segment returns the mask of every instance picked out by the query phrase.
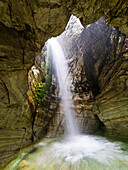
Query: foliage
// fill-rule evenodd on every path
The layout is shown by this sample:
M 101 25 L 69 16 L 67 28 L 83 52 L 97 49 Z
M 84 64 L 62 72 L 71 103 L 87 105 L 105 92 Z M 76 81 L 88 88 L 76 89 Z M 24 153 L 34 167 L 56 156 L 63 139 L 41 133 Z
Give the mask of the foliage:
M 50 55 L 48 53 L 48 46 L 46 46 L 47 50 L 44 52 L 45 62 L 44 67 L 43 65 L 42 71 L 44 74 L 45 75 L 41 82 L 40 81 L 36 89 L 35 97 L 38 103 L 40 103 L 41 106 L 45 106 L 49 104 L 49 97 L 50 83 L 51 79 L 50 72 Z M 47 58 L 48 56 L 48 60 Z M 46 69 L 47 67 L 47 71 Z
M 49 93 L 47 85 L 48 84 L 44 82 L 43 84 L 43 82 L 39 82 L 39 84 L 38 84 L 35 96 L 36 100 L 41 104 L 39 105 L 45 106 L 43 105 L 48 105 L 49 101 L 48 99 L 49 97 Z

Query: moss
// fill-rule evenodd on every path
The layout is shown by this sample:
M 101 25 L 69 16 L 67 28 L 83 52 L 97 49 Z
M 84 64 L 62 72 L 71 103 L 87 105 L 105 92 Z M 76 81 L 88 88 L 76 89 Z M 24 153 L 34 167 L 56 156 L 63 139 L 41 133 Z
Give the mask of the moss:
M 43 72 L 45 76 L 43 77 L 42 81 L 38 83 L 38 85 L 36 89 L 35 97 L 37 101 L 41 106 L 45 106 L 49 105 L 49 97 L 50 85 L 51 81 L 50 66 L 50 56 L 48 48 L 48 43 L 46 46 L 46 51 L 44 53 L 45 60 L 45 64 L 43 65 L 42 72 Z
M 36 99 L 41 106 L 44 106 L 49 104 L 48 96 L 49 92 L 48 94 L 48 89 L 46 83 L 40 82 L 39 81 L 39 85 L 37 87 L 36 94 L 35 95 Z

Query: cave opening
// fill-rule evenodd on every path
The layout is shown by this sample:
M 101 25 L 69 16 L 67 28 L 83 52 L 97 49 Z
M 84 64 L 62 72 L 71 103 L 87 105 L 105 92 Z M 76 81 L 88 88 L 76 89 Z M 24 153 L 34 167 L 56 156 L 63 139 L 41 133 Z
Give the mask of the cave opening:
M 105 126 L 104 123 L 99 120 L 103 118 L 98 117 L 100 113 L 99 110 L 99 106 L 97 106 L 96 99 L 106 85 L 110 80 L 110 78 L 104 81 L 104 77 L 103 76 L 108 74 L 109 70 L 105 70 L 104 67 L 109 64 L 111 57 L 113 61 L 113 59 L 117 54 L 116 48 L 118 48 L 119 44 L 119 38 L 121 38 L 122 44 L 120 51 L 121 52 L 125 43 L 126 35 L 122 34 L 121 33 L 118 28 L 108 26 L 105 22 L 104 17 L 102 17 L 96 22 L 92 24 L 88 25 L 84 28 L 76 17 L 72 15 L 66 27 L 64 32 L 59 36 L 59 40 L 67 57 L 69 68 L 70 66 L 70 73 L 72 76 L 71 89 L 75 94 L 79 93 L 79 97 L 83 100 L 82 92 L 86 96 L 85 100 L 89 106 L 93 100 L 95 105 L 92 112 L 99 122 L 99 124 L 95 130 L 103 126 Z M 44 68 L 45 62 L 45 57 L 44 53 L 47 54 L 47 41 L 44 46 L 40 55 L 36 59 L 35 66 L 42 71 L 42 62 Z M 51 91 L 53 95 L 49 96 L 54 100 L 59 101 L 61 100 L 57 97 L 58 94 L 56 86 L 56 79 L 52 86 Z M 87 121 L 81 121 L 84 126 L 87 126 Z M 78 103 L 76 97 L 74 94 L 74 102 Z M 45 78 L 43 78 L 41 82 L 45 83 Z M 89 128 L 85 128 L 87 133 L 92 130 L 86 130 Z M 75 66 L 73 62 L 77 62 Z M 42 74 L 41 72 L 42 77 L 46 77 Z M 46 133 L 41 133 L 46 136 Z M 81 63 L 83 65 L 81 68 Z M 54 70 L 52 74 L 54 75 Z M 55 116 L 51 116 L 52 118 Z M 78 71 L 77 69 L 78 66 Z M 93 129 L 93 124 L 92 127 Z
M 77 112 L 77 118 L 80 125 L 81 123 L 80 132 L 93 133 L 101 129 L 107 129 L 101 127 L 105 125 L 99 107 L 100 101 L 99 97 L 111 80 L 111 79 L 117 71 L 118 66 L 119 66 L 124 62 L 118 57 L 122 56 L 122 51 L 127 50 L 127 36 L 121 33 L 118 28 L 106 25 L 104 17 L 102 17 L 97 21 L 85 27 L 83 27 L 79 19 L 72 15 L 64 31 L 58 38 L 61 45 L 65 54 L 69 66 L 70 84 L 70 88 L 73 93 L 73 101 L 75 104 Z M 38 103 L 36 116 L 40 115 L 44 116 L 44 118 L 49 120 L 47 125 L 43 128 L 46 130 L 42 130 L 42 134 L 38 132 L 37 133 L 41 134 L 40 138 L 48 134 L 51 124 L 56 120 L 56 114 L 52 114 L 52 111 L 48 109 L 54 107 L 58 113 L 60 98 L 58 97 L 58 93 L 59 95 L 57 81 L 55 77 L 55 73 L 53 68 L 48 68 L 48 75 L 45 70 L 48 50 L 48 40 L 42 49 L 41 53 L 36 59 L 35 64 L 29 73 L 30 81 L 30 89 L 32 93 L 36 94 L 37 103 Z M 53 136 L 59 135 L 58 136 L 64 132 L 63 125 L 63 118 L 59 118 L 59 122 L 55 125 L 61 130 L 54 130 Z M 35 78 L 34 90 L 32 90 L 31 85 L 31 81 L 33 81 L 33 77 Z M 82 107 L 79 106 L 84 102 L 84 112 Z M 44 112 L 48 112 L 48 117 L 43 113 Z M 47 111 L 42 111 L 42 106 Z M 86 121 L 85 119 L 88 114 L 90 114 Z M 35 130 L 33 130 L 33 134 L 36 136 Z M 117 59 L 117 64 L 114 63 L 115 59 Z M 112 134 L 114 130 L 109 129 Z M 51 105 L 52 101 L 54 106 Z M 49 86 L 48 90 L 46 86 Z M 49 93 L 51 95 L 46 95 Z M 32 73 L 34 76 L 31 76 Z
M 95 99 L 103 88 L 102 82 L 105 80 L 102 76 L 102 71 L 109 57 L 116 55 L 113 51 L 112 42 L 114 38 L 119 34 L 118 28 L 108 26 L 105 22 L 104 17 L 102 17 L 96 22 L 86 26 L 87 27 L 83 27 L 79 19 L 72 15 L 66 27 L 64 32 L 59 36 L 57 38 L 59 42 L 63 49 L 69 68 L 68 73 L 70 77 L 70 89 L 73 94 L 73 103 L 75 103 L 77 118 L 79 123 L 81 133 L 94 133 L 100 129 L 103 129 L 104 122 L 101 122 L 99 115 L 100 113 L 97 114 L 98 109 L 97 106 Z M 51 103 L 53 102 L 54 107 L 58 112 L 60 99 L 58 96 L 59 92 L 58 87 L 58 82 L 55 75 L 55 72 L 51 65 L 52 61 L 47 58 L 47 55 L 49 55 L 48 42 L 47 40 L 40 54 L 36 59 L 35 64 L 33 71 L 37 69 L 39 71 L 34 71 L 39 73 L 35 82 L 37 83 L 39 82 L 38 86 L 36 89 L 36 96 L 39 108 L 39 110 L 37 106 L 37 112 L 42 110 L 41 107 L 45 108 L 49 114 L 49 108 L 53 106 Z M 59 128 L 57 131 L 53 128 L 55 132 L 51 134 L 54 136 L 62 134 L 64 132 L 63 125 L 63 118 L 59 118 L 59 120 L 55 126 Z M 52 112 L 49 115 L 49 121 L 47 127 L 47 131 L 43 131 L 41 137 L 45 136 L 48 132 L 51 125 L 55 120 L 57 116 L 56 114 L 50 115 Z M 114 49 L 118 43 L 115 40 Z M 49 68 L 46 69 L 47 65 L 47 62 L 49 62 Z M 83 103 L 84 107 L 79 106 Z M 36 117 L 39 113 L 35 114 Z M 115 37 L 113 35 L 114 33 Z
M 59 95 L 59 88 L 60 90 L 59 82 L 56 76 L 56 72 L 53 66 L 53 59 L 49 47 L 49 39 L 45 44 L 40 54 L 36 57 L 35 64 L 28 73 L 28 81 L 29 89 L 27 94 L 29 103 L 31 107 L 31 111 L 34 113 L 32 119 L 32 134 L 31 138 L 33 142 L 42 139 L 34 145 L 29 147 L 18 155 L 15 160 L 11 162 L 6 168 L 22 168 L 27 167 L 27 169 L 35 168 L 42 169 L 56 169 L 60 168 L 69 169 L 83 169 L 87 168 L 91 169 L 108 168 L 114 167 L 116 170 L 121 166 L 127 169 L 127 152 L 125 148 L 125 152 L 121 149 L 122 145 L 115 142 L 110 141 L 105 138 L 98 136 L 98 131 L 107 132 L 113 134 L 116 130 L 117 134 L 122 133 L 123 129 L 117 128 L 118 124 L 109 121 L 111 114 L 111 109 L 109 112 L 109 104 L 114 103 L 115 105 L 115 98 L 111 96 L 106 96 L 111 92 L 111 88 L 115 85 L 118 92 L 120 82 L 115 82 L 117 79 L 120 67 L 123 68 L 124 58 L 123 54 L 127 54 L 127 36 L 121 33 L 118 28 L 108 26 L 105 22 L 104 17 L 102 17 L 97 21 L 85 27 L 83 27 L 79 19 L 72 15 L 63 33 L 59 36 L 57 38 L 63 50 L 68 67 L 66 74 L 69 76 L 69 88 L 72 93 L 72 100 L 74 105 L 67 101 L 71 106 L 71 110 L 75 110 L 76 122 L 79 128 L 79 133 L 75 133 L 75 135 L 70 132 L 66 138 L 62 137 L 65 132 L 64 126 L 65 124 L 65 117 L 63 111 L 64 106 Z M 63 71 L 60 76 L 61 77 L 65 76 Z M 63 90 L 66 84 L 63 80 Z M 70 114 L 69 120 L 73 121 Z M 128 132 L 123 132 L 125 137 Z M 69 113 L 69 108 L 65 110 Z M 111 79 L 113 84 L 109 87 L 111 84 Z M 71 129 L 71 125 L 67 128 Z M 112 115 L 115 114 L 112 110 Z M 67 93 L 66 91 L 60 93 Z M 108 106 L 104 105 L 105 102 Z M 54 48 L 58 48 L 55 45 Z M 120 94 L 120 90 L 117 94 Z

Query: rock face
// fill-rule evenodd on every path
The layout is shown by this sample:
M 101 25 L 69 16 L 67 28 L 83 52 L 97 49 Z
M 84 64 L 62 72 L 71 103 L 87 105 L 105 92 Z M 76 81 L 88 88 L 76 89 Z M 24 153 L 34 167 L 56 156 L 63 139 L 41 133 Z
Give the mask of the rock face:
M 0 0 L 0 138 L 1 142 L 0 151 L 0 166 L 2 166 L 13 157 L 14 154 L 21 148 L 29 144 L 33 141 L 33 126 L 35 111 L 36 108 L 35 101 L 31 94 L 34 89 L 31 89 L 28 85 L 32 81 L 28 81 L 28 71 L 34 63 L 35 58 L 40 52 L 43 45 L 48 38 L 59 35 L 64 29 L 72 13 L 80 18 L 83 25 L 90 24 L 98 20 L 101 16 L 105 16 L 106 22 L 111 25 L 118 26 L 122 32 L 128 34 L 127 20 L 128 20 L 127 8 L 128 6 L 127 1 L 121 0 L 120 1 L 114 0 L 109 1 L 107 0 L 102 1 L 94 0 L 90 2 L 82 0 L 77 1 L 53 0 L 35 0 L 37 1 L 29 0 L 5 0 L 7 1 Z M 96 83 L 94 83 L 100 90 L 102 94 L 109 80 L 101 80 L 101 77 L 94 76 Z M 37 69 L 33 67 L 33 72 L 29 73 L 29 74 L 31 80 L 35 75 L 35 86 L 40 77 L 40 75 Z M 125 65 L 127 60 L 127 52 L 122 52 L 126 62 L 121 66 L 126 69 Z M 99 108 L 100 100 L 97 95 L 96 104 Z M 122 76 L 120 76 L 120 81 L 115 83 L 120 84 L 124 81 Z M 90 87 L 94 86 L 91 80 L 88 80 Z M 98 113 L 97 107 L 93 107 L 97 115 Z M 120 88 L 119 89 L 119 94 L 123 95 Z M 105 68 L 107 68 L 107 62 L 110 64 L 107 59 Z M 115 61 L 114 56 L 111 61 Z M 106 120 L 106 124 L 111 121 Z M 100 94 L 96 92 L 92 92 L 95 94 Z M 123 40 L 127 43 L 127 39 Z M 123 93 L 126 97 L 127 93 Z M 105 69 L 104 74 L 100 74 L 101 76 L 105 74 Z M 120 99 L 120 106 L 122 101 Z M 127 125 L 127 121 L 125 126 L 124 129 Z M 111 129 L 110 131 L 116 132 Z M 101 111 L 99 115 L 102 115 Z M 113 74 L 115 73 L 115 68 Z M 113 84 L 114 88 L 115 84 Z
M 77 44 L 77 50 L 81 51 L 78 55 L 83 56 L 84 64 L 85 68 L 85 76 L 87 80 L 91 90 L 94 96 L 93 101 L 93 113 L 97 115 L 105 127 L 105 130 L 110 133 L 122 136 L 128 136 L 128 85 L 127 83 L 128 75 L 127 71 L 128 67 L 128 40 L 127 36 L 123 34 L 116 28 L 112 28 L 105 25 L 103 17 L 101 19 L 94 23 L 86 27 L 85 27 Z
M 19 149 L 28 145 L 33 142 L 33 116 L 36 108 L 34 99 L 31 96 L 31 91 L 28 86 L 28 71 L 34 63 L 35 57 L 37 53 L 39 54 L 44 43 L 49 37 L 58 35 L 62 32 L 65 27 L 68 20 L 68 13 L 62 4 L 58 1 L 52 1 L 50 4 L 49 1 L 33 1 L 29 0 L 25 1 L 15 0 L 17 1 L 10 0 L 5 1 L 1 0 L 0 3 L 0 138 L 1 142 L 0 151 L 0 167 L 10 160 Z M 38 74 L 33 67 L 32 77 Z
M 73 101 L 75 105 L 76 115 L 78 124 L 81 132 L 86 133 L 94 133 L 100 128 L 104 127 L 104 130 L 112 134 L 118 134 L 116 135 L 126 136 L 128 135 L 127 126 L 128 119 L 127 104 L 128 100 L 127 83 L 127 39 L 126 35 L 120 33 L 118 29 L 110 27 L 106 25 L 103 17 L 96 22 L 84 28 L 82 26 L 79 22 L 79 20 L 72 16 L 65 30 L 58 38 L 65 52 L 69 66 L 70 86 L 71 90 L 73 93 Z M 50 106 L 46 109 L 39 108 L 39 113 L 36 113 L 36 118 L 34 124 L 34 129 L 35 139 L 44 135 L 51 136 L 53 137 L 58 135 L 63 134 L 64 118 L 60 113 L 60 108 L 62 108 L 62 105 L 59 106 L 58 90 L 55 75 L 53 75 L 52 78 L 51 93 L 53 98 Z M 121 79 L 116 78 L 121 76 Z M 40 125 L 42 128 L 41 130 Z
M 100 129 L 100 122 L 97 117 L 93 113 L 93 99 L 94 97 L 91 90 L 90 86 L 87 81 L 85 74 L 85 69 L 84 64 L 83 57 L 78 54 L 77 48 L 75 49 L 74 49 L 76 45 L 78 40 L 79 40 L 84 29 L 80 22 L 78 18 L 71 16 L 70 20 L 64 32 L 58 37 L 58 41 L 61 43 L 67 57 L 67 59 L 69 67 L 70 87 L 73 94 L 73 102 L 75 107 L 72 108 L 76 111 L 76 113 L 77 123 L 79 127 L 79 129 L 81 133 L 93 133 Z M 65 118 L 64 117 L 62 109 L 63 106 L 59 97 L 59 90 L 57 82 L 56 75 L 54 72 L 54 68 L 53 67 L 52 74 L 52 78 L 50 94 L 50 105 L 47 107 L 42 108 L 41 106 L 38 106 L 35 115 L 35 119 L 33 124 L 34 140 L 36 140 L 44 136 L 50 137 L 54 137 L 58 136 L 63 135 L 64 131 Z M 37 66 L 41 68 L 41 64 L 37 64 L 39 65 Z M 39 54 L 42 55 L 42 63 L 43 61 L 43 54 Z M 44 48 L 43 52 L 45 50 L 45 46 Z
M 93 113 L 97 115 L 105 127 L 107 132 L 118 135 L 123 136 L 128 136 L 128 87 L 127 83 L 128 73 L 127 75 L 128 63 L 127 61 L 128 57 L 128 39 L 126 35 L 120 33 L 120 31 L 116 28 L 111 28 L 106 26 L 102 17 L 98 22 L 94 23 L 89 26 L 85 27 L 84 31 L 82 32 L 80 41 L 79 40 L 78 45 L 80 43 L 80 51 L 82 51 L 84 60 L 85 68 L 85 77 L 86 77 L 94 95 Z
M 98 20 L 103 16 L 105 17 L 106 23 L 107 23 L 111 26 L 115 26 L 120 28 L 120 31 L 126 34 L 128 33 L 128 29 L 127 25 L 128 15 L 127 10 L 128 4 L 126 0 L 113 0 L 109 1 L 105 0 L 104 1 L 100 0 L 96 0 L 88 2 L 87 0 L 86 2 L 83 0 L 76 0 L 74 1 L 69 1 L 68 4 L 68 11 L 71 11 L 73 15 L 77 16 L 81 21 L 84 26 L 94 22 Z
M 27 70 L 16 70 L 18 71 L 6 72 L 1 72 L 0 78 L 0 92 L 1 90 L 0 96 L 1 100 L 0 105 L 0 139 L 1 143 L 0 148 L 0 163 L 1 161 L 3 165 L 5 159 L 5 162 L 9 161 L 19 149 L 31 143 L 32 130 L 31 125 L 31 121 L 30 111 L 26 110 L 28 109 L 28 103 L 26 103 L 26 95 L 27 89 L 28 91 L 26 76 L 27 78 Z
M 94 111 L 98 116 L 105 126 L 107 131 L 112 134 L 120 135 L 124 136 L 128 136 L 128 38 L 124 35 L 120 33 L 116 28 L 112 33 L 111 37 L 111 41 L 112 45 L 111 55 L 106 58 L 103 66 L 98 77 L 100 90 L 99 94 L 96 96 L 94 104 Z
M 83 55 L 81 55 L 81 45 L 79 42 L 81 36 L 84 31 L 84 29 L 79 21 L 76 17 L 72 16 L 67 26 L 65 31 L 61 34 L 59 38 L 63 48 L 64 48 L 65 54 L 67 57 L 69 68 L 70 84 L 70 88 L 73 94 L 73 102 L 75 107 L 76 115 L 77 122 L 81 133 L 93 133 L 97 131 L 100 127 L 99 128 L 100 123 L 96 116 L 94 115 L 92 110 L 93 106 L 93 100 L 94 96 L 91 89 L 86 76 L 85 74 L 85 70 L 84 61 Z

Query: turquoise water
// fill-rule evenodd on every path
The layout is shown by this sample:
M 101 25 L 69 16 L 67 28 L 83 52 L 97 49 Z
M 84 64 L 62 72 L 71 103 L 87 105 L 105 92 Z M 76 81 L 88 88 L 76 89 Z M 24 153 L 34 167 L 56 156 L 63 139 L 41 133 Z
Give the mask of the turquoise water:
M 128 146 L 127 141 L 122 142 L 118 140 L 118 141 L 111 138 L 109 139 L 102 137 L 90 135 L 78 135 L 73 137 L 62 139 L 63 138 L 48 139 L 44 139 L 37 143 L 29 147 L 22 150 L 13 161 L 9 163 L 5 170 L 128 170 Z

